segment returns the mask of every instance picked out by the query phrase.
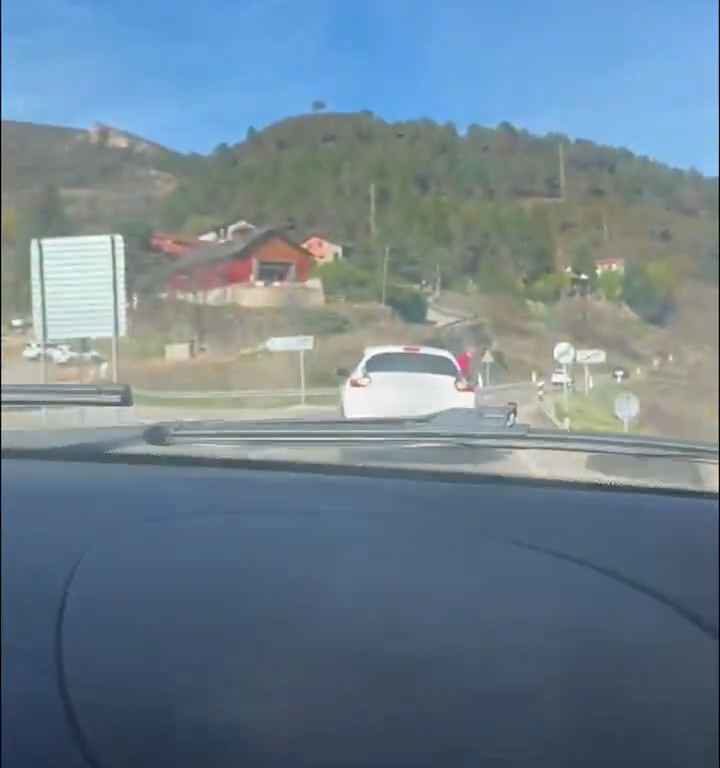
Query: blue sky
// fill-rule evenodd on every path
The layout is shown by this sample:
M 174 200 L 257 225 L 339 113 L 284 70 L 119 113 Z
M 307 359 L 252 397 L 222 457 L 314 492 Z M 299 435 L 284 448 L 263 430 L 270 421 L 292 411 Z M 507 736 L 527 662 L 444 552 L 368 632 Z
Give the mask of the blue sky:
M 630 149 L 679 167 L 694 167 L 709 175 L 718 174 L 718 24 L 716 0 L 634 0 L 582 3 L 572 0 L 310 0 L 136 0 L 8 0 L 2 3 L 2 118 L 86 127 L 98 119 L 181 150 L 207 151 L 219 143 L 241 140 L 250 124 L 258 129 L 285 116 L 306 112 L 314 99 L 323 99 L 331 109 L 341 111 L 368 109 L 389 120 L 428 117 L 463 127 L 472 122 L 490 126 L 506 120 L 535 132 L 556 131 Z

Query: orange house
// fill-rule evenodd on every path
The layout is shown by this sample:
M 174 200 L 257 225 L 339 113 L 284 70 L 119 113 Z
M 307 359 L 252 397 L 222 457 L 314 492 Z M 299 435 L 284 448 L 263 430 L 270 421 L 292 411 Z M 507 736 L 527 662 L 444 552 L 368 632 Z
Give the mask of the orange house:
M 343 246 L 333 242 L 323 235 L 317 233 L 313 233 L 306 238 L 302 243 L 302 247 L 311 253 L 317 264 L 327 264 L 343 258 Z

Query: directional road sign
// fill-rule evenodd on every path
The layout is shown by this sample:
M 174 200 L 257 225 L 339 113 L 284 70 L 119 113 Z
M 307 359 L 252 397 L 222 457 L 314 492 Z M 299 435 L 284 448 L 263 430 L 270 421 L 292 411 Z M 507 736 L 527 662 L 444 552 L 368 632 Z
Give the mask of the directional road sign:
M 576 352 L 576 363 L 583 365 L 587 365 L 602 364 L 606 363 L 607 357 L 605 350 L 593 349 L 578 349 Z
M 284 352 L 291 351 L 295 352 L 308 351 L 312 350 L 314 346 L 314 336 L 297 336 L 295 337 L 274 337 L 267 340 L 266 347 L 269 351 L 278 352 Z

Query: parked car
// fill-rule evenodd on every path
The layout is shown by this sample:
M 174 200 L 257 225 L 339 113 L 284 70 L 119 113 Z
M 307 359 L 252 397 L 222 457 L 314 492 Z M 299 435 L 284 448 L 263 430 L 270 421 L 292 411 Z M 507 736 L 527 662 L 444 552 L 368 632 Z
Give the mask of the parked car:
M 44 355 L 45 359 L 56 364 L 67 364 L 73 358 L 73 353 L 70 347 L 66 344 L 45 343 L 45 345 L 35 342 L 30 342 L 23 347 L 22 358 L 33 362 L 42 360 Z
M 397 418 L 422 416 L 454 408 L 475 408 L 475 384 L 468 381 L 463 377 L 455 357 L 449 352 L 438 348 L 415 346 L 385 346 L 366 349 L 361 360 L 352 372 L 339 370 L 338 374 L 346 378 L 341 391 L 341 414 L 347 418 Z

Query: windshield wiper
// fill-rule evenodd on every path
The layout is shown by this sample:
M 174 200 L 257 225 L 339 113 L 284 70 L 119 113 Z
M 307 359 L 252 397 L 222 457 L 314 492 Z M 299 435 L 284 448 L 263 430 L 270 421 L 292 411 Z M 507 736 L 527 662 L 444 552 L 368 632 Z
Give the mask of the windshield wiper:
M 128 385 L 108 385 L 49 384 L 45 385 L 1 385 L 1 401 L 2 407 L 23 407 L 68 406 L 75 405 L 99 407 L 131 407 L 133 403 L 132 391 Z
M 395 419 L 308 421 L 299 420 L 240 422 L 182 422 L 153 425 L 142 434 L 147 443 L 159 446 L 189 445 L 236 446 L 255 444 L 295 447 L 308 445 L 357 446 L 389 445 L 408 447 L 447 447 L 509 449 L 529 449 L 621 455 L 637 458 L 648 457 L 680 458 L 718 464 L 718 446 L 710 443 L 699 443 L 640 436 L 605 434 L 588 434 L 535 429 L 515 421 L 513 406 L 472 410 L 462 409 L 447 411 L 427 418 L 399 420 Z

